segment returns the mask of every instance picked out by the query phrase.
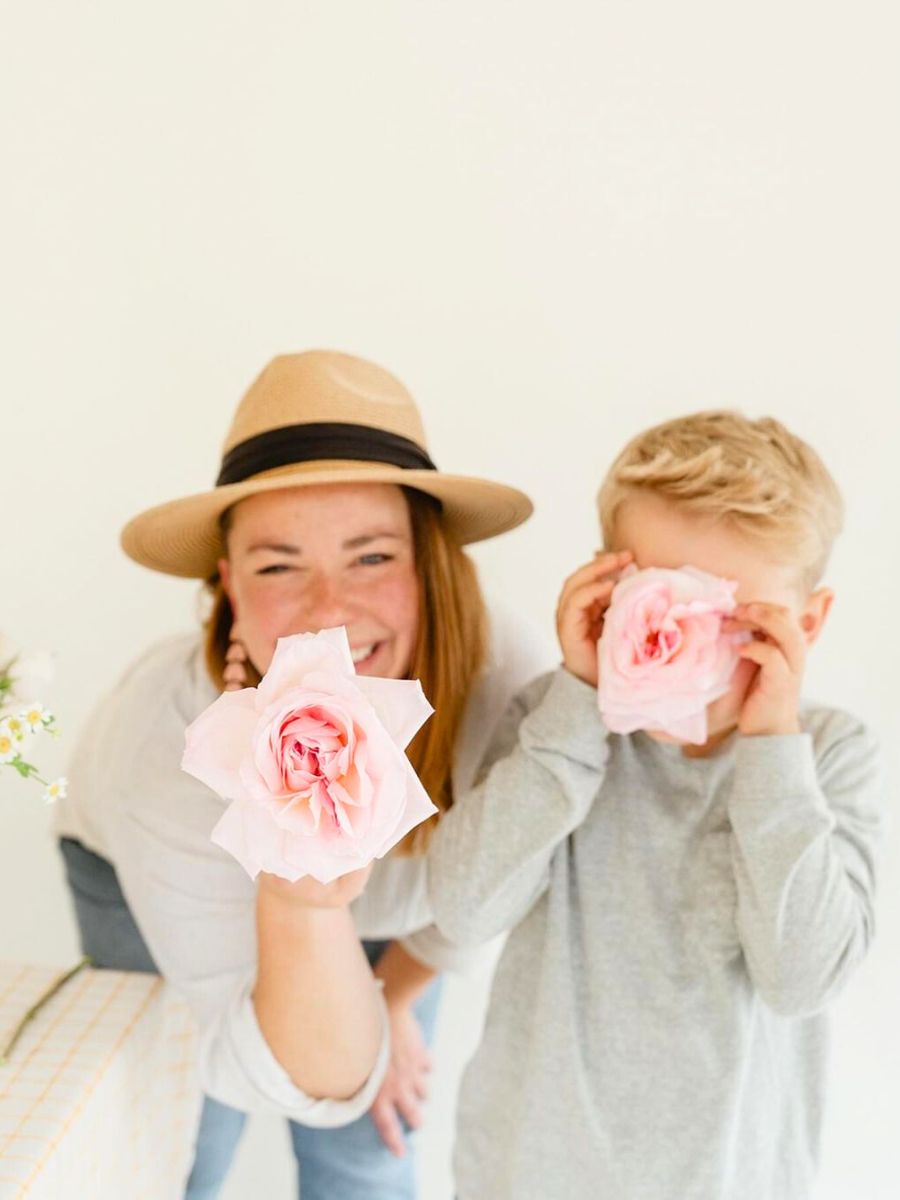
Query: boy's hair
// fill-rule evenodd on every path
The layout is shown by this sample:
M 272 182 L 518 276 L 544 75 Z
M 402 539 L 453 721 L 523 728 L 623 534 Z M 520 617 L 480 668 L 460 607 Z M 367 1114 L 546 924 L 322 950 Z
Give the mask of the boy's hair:
M 722 520 L 753 540 L 774 546 L 780 544 L 801 569 L 806 585 L 812 588 L 822 576 L 833 543 L 843 524 L 843 504 L 836 484 L 816 452 L 772 417 L 752 420 L 733 410 L 710 410 L 671 420 L 646 430 L 629 442 L 613 463 L 601 487 L 598 504 L 605 546 L 613 546 L 616 514 L 627 496 L 644 492 L 664 497 L 691 511 Z

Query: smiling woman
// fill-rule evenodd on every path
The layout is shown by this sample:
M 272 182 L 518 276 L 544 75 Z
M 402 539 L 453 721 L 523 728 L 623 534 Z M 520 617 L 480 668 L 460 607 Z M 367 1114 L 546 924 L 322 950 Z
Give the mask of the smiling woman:
M 425 853 L 435 823 L 471 783 L 496 721 L 513 693 L 549 663 L 534 640 L 486 609 L 465 544 L 511 529 L 529 516 L 530 502 L 512 487 L 438 472 L 428 453 L 417 408 L 403 385 L 382 368 L 344 354 L 318 351 L 278 357 L 262 372 L 237 409 L 215 489 L 153 508 L 131 521 L 122 534 L 125 551 L 151 569 L 201 579 L 211 603 L 203 631 L 149 649 L 99 708 L 70 768 L 70 794 L 56 821 L 85 950 L 101 966 L 160 971 L 190 999 L 202 1028 L 201 1069 L 206 1096 L 186 1195 L 193 1200 L 218 1194 L 249 1110 L 272 1109 L 289 1118 L 294 1151 L 303 1175 L 303 1200 L 374 1200 L 415 1196 L 411 1132 L 420 1123 L 442 970 L 461 966 L 472 956 L 451 946 L 433 924 L 425 882 Z M 294 884 L 263 872 L 254 885 L 237 862 L 209 841 L 224 806 L 220 798 L 179 770 L 186 726 L 225 688 L 256 684 L 269 666 L 279 637 L 344 625 L 358 674 L 419 680 L 436 713 L 413 740 L 408 756 L 439 812 L 371 868 L 324 886 L 304 878 Z
M 294 631 L 346 625 L 357 672 L 373 676 L 419 679 L 436 712 L 409 747 L 409 757 L 437 808 L 444 812 L 452 802 L 454 753 L 469 694 L 486 654 L 489 625 L 472 561 L 446 527 L 438 501 L 415 489 L 379 483 L 314 485 L 252 496 L 222 514 L 221 525 L 226 554 L 207 583 L 213 607 L 206 625 L 206 663 L 211 677 L 225 688 L 229 652 L 233 650 L 237 630 L 246 654 L 242 685 L 255 685 L 267 667 L 277 638 Z M 431 821 L 410 832 L 398 853 L 424 850 L 434 825 Z
M 418 588 L 410 511 L 399 486 L 389 484 L 318 485 L 255 496 L 241 502 L 228 514 L 226 542 L 227 554 L 218 561 L 222 589 L 240 626 L 242 641 L 259 673 L 266 671 L 276 639 L 290 632 L 346 625 L 354 660 L 360 673 L 401 679 L 409 668 L 418 625 Z

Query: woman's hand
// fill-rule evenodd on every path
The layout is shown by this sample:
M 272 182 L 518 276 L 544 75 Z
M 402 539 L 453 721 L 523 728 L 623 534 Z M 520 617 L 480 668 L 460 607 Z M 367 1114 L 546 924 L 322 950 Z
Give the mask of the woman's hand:
M 428 1076 L 432 1068 L 432 1062 L 419 1024 L 408 1003 L 388 1003 L 391 1038 L 391 1058 L 387 1073 L 370 1111 L 372 1119 L 385 1145 L 396 1157 L 405 1157 L 406 1148 L 402 1119 L 414 1130 L 420 1127 L 422 1119 L 421 1105 L 428 1097 Z
M 597 644 L 602 632 L 603 619 L 620 572 L 634 559 L 630 550 L 610 553 L 599 552 L 593 560 L 575 572 L 566 580 L 561 593 L 556 615 L 558 636 L 563 655 L 563 664 L 573 674 L 593 687 L 598 686 L 598 663 Z

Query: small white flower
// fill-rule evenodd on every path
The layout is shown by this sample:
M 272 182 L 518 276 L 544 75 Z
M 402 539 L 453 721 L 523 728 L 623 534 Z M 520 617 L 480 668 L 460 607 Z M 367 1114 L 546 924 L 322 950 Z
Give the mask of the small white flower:
M 49 804 L 61 799 L 65 799 L 67 794 L 67 779 L 64 777 L 60 777 L 45 788 L 43 796 L 45 803 Z
M 19 716 L 32 734 L 38 731 L 53 720 L 53 716 L 40 702 L 35 702 L 20 710 Z
M 8 721 L 3 721 L 0 725 L 0 764 L 6 764 L 12 762 L 17 756 L 19 752 L 17 741 L 15 736 L 8 726 Z
M 10 714 L 2 720 L 2 725 L 6 732 L 10 734 L 16 742 L 21 743 L 25 741 L 27 735 L 30 731 L 21 717 L 13 714 Z

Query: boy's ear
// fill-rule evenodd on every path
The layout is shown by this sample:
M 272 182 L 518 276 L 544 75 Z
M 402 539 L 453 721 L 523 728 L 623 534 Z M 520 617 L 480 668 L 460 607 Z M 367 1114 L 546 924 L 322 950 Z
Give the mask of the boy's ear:
M 811 645 L 818 639 L 834 600 L 834 592 L 828 588 L 821 588 L 811 593 L 800 616 L 800 623 L 807 645 Z

